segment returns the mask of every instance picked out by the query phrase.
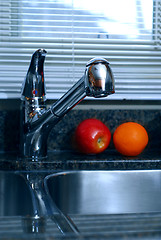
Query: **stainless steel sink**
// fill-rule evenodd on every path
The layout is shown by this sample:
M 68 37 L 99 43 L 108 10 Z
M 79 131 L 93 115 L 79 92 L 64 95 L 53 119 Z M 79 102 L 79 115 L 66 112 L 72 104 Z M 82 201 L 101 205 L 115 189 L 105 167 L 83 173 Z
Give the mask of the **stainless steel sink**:
M 24 178 L 19 175 L 13 173 L 5 172 L 0 172 L 0 216 L 28 216 L 33 215 L 33 207 L 31 194 L 29 188 L 24 179 Z
M 72 171 L 59 173 L 48 176 L 45 180 L 45 186 L 49 195 L 56 204 L 60 210 L 66 214 L 109 214 L 132 213 L 143 213 L 161 211 L 161 170 L 138 170 L 136 171 Z

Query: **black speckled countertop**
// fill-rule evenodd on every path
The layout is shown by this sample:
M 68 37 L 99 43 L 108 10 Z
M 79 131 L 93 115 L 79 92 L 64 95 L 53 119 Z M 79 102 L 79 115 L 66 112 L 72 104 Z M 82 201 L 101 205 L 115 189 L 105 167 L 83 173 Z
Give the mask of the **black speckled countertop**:
M 35 170 L 40 171 L 44 171 L 79 170 L 132 170 L 139 169 L 137 170 L 150 169 L 161 169 L 161 158 L 160 151 L 154 149 L 150 150 L 146 149 L 143 153 L 136 157 L 127 157 L 123 156 L 118 153 L 113 149 L 109 149 L 98 155 L 85 155 L 77 153 L 73 151 L 48 151 L 48 157 L 38 161 L 33 161 L 29 159 L 22 159 L 15 154 L 17 153 L 0 153 L 0 170 L 20 170 L 31 171 Z
M 48 158 L 37 161 L 33 161 L 26 159 L 21 159 L 18 154 L 19 142 L 19 110 L 13 111 L 0 111 L 0 170 L 11 171 L 24 171 L 49 172 L 72 170 L 132 170 L 157 169 L 161 169 L 161 114 L 161 110 L 85 110 L 74 110 L 67 114 L 53 129 L 50 134 L 48 141 Z M 3 230 L 0 239 L 85 239 L 140 239 L 161 239 L 161 213 L 151 213 L 147 214 L 130 214 L 91 216 L 72 216 L 73 220 L 77 222 L 78 225 L 83 226 L 82 224 L 88 225 L 88 223 L 92 223 L 89 233 L 85 232 L 77 237 L 73 235 L 62 236 L 61 234 L 54 234 L 53 230 L 50 230 L 48 234 L 29 235 L 21 234 L 16 234 L 15 230 L 11 231 L 8 235 Z M 118 125 L 124 122 L 133 121 L 140 123 L 147 129 L 149 136 L 149 142 L 147 148 L 138 157 L 126 157 L 119 154 L 114 148 L 112 140 L 108 149 L 102 153 L 97 155 L 85 155 L 77 153 L 72 146 L 72 136 L 77 125 L 86 118 L 97 118 L 103 121 L 109 128 L 112 134 Z M 6 219 L 0 218 L 1 228 L 6 220 Z M 18 218 L 13 218 L 8 220 L 12 220 L 11 227 Z M 99 231 L 96 231 L 95 225 L 99 227 Z

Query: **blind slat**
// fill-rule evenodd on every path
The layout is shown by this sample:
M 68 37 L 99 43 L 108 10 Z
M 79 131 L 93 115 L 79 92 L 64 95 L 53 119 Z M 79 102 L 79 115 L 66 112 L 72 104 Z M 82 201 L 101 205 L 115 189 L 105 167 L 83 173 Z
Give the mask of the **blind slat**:
M 82 1 L 75 0 L 69 1 L 31 0 L 33 1 L 21 0 L 1 0 L 0 5 L 0 98 L 19 98 L 21 90 L 22 83 L 26 74 L 33 52 L 39 48 L 43 48 L 47 50 L 47 54 L 44 67 L 47 93 L 47 97 L 53 99 L 57 99 L 71 87 L 78 80 L 83 76 L 86 64 L 92 57 L 105 57 L 110 63 L 115 78 L 116 93 L 108 97 L 108 99 L 161 99 L 161 31 L 161 23 L 160 19 L 161 13 L 161 4 L 160 0 L 125 0 L 121 2 L 114 0 L 104 0 L 102 5 L 98 2 Z

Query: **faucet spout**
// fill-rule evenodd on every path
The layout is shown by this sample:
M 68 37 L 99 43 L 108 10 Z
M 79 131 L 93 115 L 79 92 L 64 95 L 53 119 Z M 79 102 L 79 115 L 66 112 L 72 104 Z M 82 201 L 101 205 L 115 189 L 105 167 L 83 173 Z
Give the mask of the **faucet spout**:
M 43 63 L 45 59 L 46 51 L 39 49 L 34 53 L 32 57 L 30 66 L 26 76 L 25 81 L 23 85 L 21 97 L 22 102 L 21 107 L 21 134 L 20 145 L 21 155 L 24 157 L 31 158 L 32 160 L 36 160 L 47 156 L 47 139 L 49 134 L 51 130 L 62 118 L 62 117 L 87 96 L 96 98 L 105 97 L 115 92 L 114 85 L 114 80 L 112 72 L 109 64 L 106 59 L 100 58 L 95 58 L 89 61 L 86 65 L 84 74 L 72 88 L 67 91 L 64 95 L 51 106 L 47 110 L 45 103 L 45 88 L 44 84 Z

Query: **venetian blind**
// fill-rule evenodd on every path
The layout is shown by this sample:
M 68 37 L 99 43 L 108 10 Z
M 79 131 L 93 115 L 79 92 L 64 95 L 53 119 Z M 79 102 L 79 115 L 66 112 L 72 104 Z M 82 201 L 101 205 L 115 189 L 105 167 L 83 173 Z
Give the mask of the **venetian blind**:
M 39 48 L 43 48 L 48 52 L 46 58 L 44 67 L 47 93 L 47 98 L 52 99 L 57 99 L 71 87 L 84 73 L 86 63 L 93 57 L 103 57 L 107 59 L 111 65 L 115 79 L 115 83 L 116 93 L 108 97 L 108 99 L 161 99 L 161 0 L 100 0 L 98 1 L 88 0 L 5 0 L 0 0 L 0 98 L 20 98 L 21 86 L 27 71 L 33 52 Z

